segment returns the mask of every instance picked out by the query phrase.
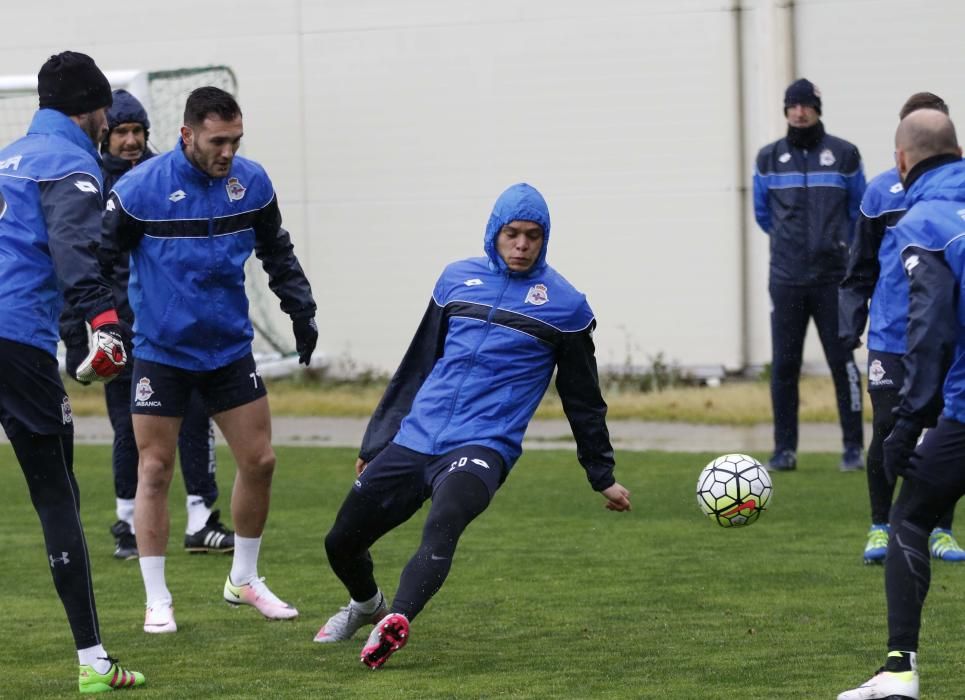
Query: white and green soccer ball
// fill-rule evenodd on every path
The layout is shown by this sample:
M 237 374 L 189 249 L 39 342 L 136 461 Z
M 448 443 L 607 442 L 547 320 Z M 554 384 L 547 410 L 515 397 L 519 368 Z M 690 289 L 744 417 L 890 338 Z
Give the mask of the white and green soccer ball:
M 703 513 L 722 527 L 736 527 L 753 524 L 768 507 L 772 492 L 772 483 L 766 468 L 752 457 L 742 454 L 726 454 L 712 460 L 702 471 L 697 481 L 697 502 Z

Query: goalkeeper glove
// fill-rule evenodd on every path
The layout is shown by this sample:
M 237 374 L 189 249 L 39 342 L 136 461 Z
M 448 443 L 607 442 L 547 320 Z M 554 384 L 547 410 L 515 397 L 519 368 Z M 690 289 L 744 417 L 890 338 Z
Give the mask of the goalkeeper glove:
M 311 356 L 316 346 L 318 338 L 318 329 L 314 317 L 307 318 L 292 318 L 293 328 L 296 341 L 296 351 L 299 357 L 299 363 L 308 366 L 310 362 Z
M 79 382 L 84 385 L 89 385 L 90 382 L 77 379 L 77 372 L 79 367 L 86 358 L 89 353 L 89 346 L 85 339 L 85 342 L 66 346 L 66 355 L 65 362 L 67 374 Z
M 116 312 L 113 309 L 100 314 L 91 321 L 91 349 L 88 355 L 77 367 L 75 377 L 80 383 L 88 383 L 94 381 L 108 383 L 122 371 L 128 361 Z

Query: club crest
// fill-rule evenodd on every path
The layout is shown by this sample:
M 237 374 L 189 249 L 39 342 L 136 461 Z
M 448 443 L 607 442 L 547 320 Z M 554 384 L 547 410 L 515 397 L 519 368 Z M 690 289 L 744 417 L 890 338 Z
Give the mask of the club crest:
M 153 396 L 154 392 L 151 386 L 150 379 L 146 377 L 142 377 L 137 384 L 135 392 L 135 397 L 137 402 L 146 402 Z
M 240 201 L 245 195 L 246 189 L 236 177 L 229 177 L 226 183 L 226 188 L 228 196 L 231 201 Z
M 886 373 L 881 361 L 876 359 L 871 362 L 870 364 L 868 373 L 869 379 L 872 383 L 880 383 L 884 378 Z
M 819 163 L 821 166 L 828 167 L 833 165 L 836 161 L 834 155 L 830 149 L 824 149 L 819 156 Z
M 538 306 L 542 305 L 548 302 L 548 291 L 546 285 L 539 283 L 530 288 L 524 302 Z
M 72 423 L 72 410 L 70 402 L 68 396 L 64 396 L 61 407 L 62 417 L 62 421 L 64 425 Z

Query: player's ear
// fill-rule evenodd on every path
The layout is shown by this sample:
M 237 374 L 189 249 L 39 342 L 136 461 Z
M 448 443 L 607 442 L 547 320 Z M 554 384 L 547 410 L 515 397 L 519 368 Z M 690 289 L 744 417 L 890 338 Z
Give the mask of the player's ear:
M 185 145 L 193 145 L 193 129 L 185 124 L 180 127 L 180 133 L 182 141 Z

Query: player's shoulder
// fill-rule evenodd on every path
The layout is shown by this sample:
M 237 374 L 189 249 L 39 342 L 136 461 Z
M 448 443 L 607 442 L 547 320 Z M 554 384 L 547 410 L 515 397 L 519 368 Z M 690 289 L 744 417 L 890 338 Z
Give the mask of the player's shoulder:
M 786 138 L 782 137 L 761 147 L 758 152 L 757 159 L 759 165 L 770 161 L 774 156 L 777 151 L 786 152 L 787 148 Z
M 524 280 L 525 294 L 521 308 L 524 312 L 537 317 L 564 332 L 574 332 L 581 331 L 589 327 L 593 321 L 594 315 L 585 295 L 552 266 L 546 265 L 542 270 Z
M 495 288 L 497 281 L 497 274 L 489 267 L 487 257 L 477 257 L 453 261 L 446 265 L 437 280 L 433 295 L 437 303 L 443 305 L 457 295 L 460 290 L 471 288 L 479 288 L 473 290 L 477 296 L 480 292 L 487 293 L 490 288 Z
M 87 174 L 99 183 L 101 182 L 100 167 L 93 155 L 70 141 L 57 135 L 40 133 L 32 133 L 15 141 L 0 151 L 0 174 L 40 181 L 60 180 L 75 174 Z
M 845 155 L 852 155 L 860 159 L 860 154 L 856 145 L 850 142 L 845 139 L 826 132 L 821 141 L 821 146 L 825 148 L 829 148 L 833 151 Z
M 906 208 L 905 199 L 905 191 L 896 169 L 893 168 L 876 176 L 869 181 L 862 199 L 861 206 L 862 213 L 869 218 L 873 218 L 887 212 L 900 211 Z

